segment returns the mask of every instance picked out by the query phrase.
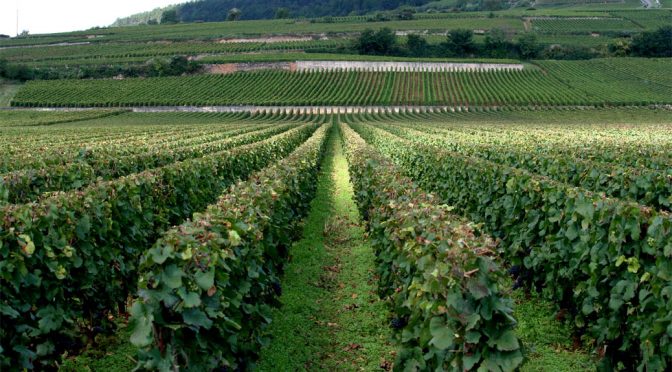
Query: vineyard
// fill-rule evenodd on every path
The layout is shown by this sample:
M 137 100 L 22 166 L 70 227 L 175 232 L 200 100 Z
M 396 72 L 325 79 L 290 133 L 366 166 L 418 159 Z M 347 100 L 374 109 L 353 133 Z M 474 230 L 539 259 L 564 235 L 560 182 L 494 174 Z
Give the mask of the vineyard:
M 672 117 L 671 0 L 403 1 L 338 1 L 339 16 L 310 18 L 335 7 L 334 1 L 211 1 L 160 8 L 116 20 L 115 25 L 47 35 L 4 28 L 0 36 L 0 371 L 116 372 L 137 371 L 275 372 L 288 371 L 672 372 Z M 202 5 L 214 9 L 207 18 L 177 10 Z M 17 30 L 33 21 L 16 3 Z M 65 31 L 75 20 L 53 13 L 50 19 Z
M 672 199 L 669 188 L 670 159 L 666 157 L 670 143 L 669 126 L 657 135 L 650 133 L 649 141 L 637 140 L 635 146 L 620 141 L 630 128 L 602 129 L 597 137 L 594 128 L 572 128 L 571 133 L 562 127 L 524 128 L 525 133 L 499 128 L 460 127 L 445 123 L 425 124 L 425 117 L 409 123 L 391 123 L 386 120 L 360 120 L 354 116 L 352 127 L 380 152 L 390 157 L 403 173 L 425 189 L 436 193 L 437 201 L 449 204 L 483 226 L 485 232 L 501 240 L 500 253 L 512 266 L 517 285 L 541 288 L 544 296 L 566 306 L 574 324 L 595 339 L 596 345 L 604 345 L 609 363 L 620 363 L 628 369 L 643 368 L 660 371 L 670 366 L 670 324 L 665 315 L 670 313 L 670 238 L 671 220 L 668 211 Z M 572 139 L 543 141 L 551 134 Z M 493 291 L 483 291 L 481 295 L 499 295 Z M 480 293 L 470 289 L 468 293 L 475 296 Z M 416 228 L 416 234 L 427 234 Z
M 582 17 L 572 17 L 544 18 L 542 17 L 537 19 L 532 18 L 532 26 L 533 30 L 543 33 L 558 33 L 563 34 L 572 33 L 576 34 L 587 33 L 615 33 L 632 32 L 640 30 L 640 26 L 626 19 L 614 18 Z
M 55 63 L 68 63 L 72 64 L 95 63 L 99 64 L 116 62 L 135 61 L 133 58 L 143 57 L 147 58 L 155 56 L 224 54 L 256 52 L 271 50 L 277 52 L 286 50 L 291 51 L 324 48 L 335 48 L 345 43 L 345 39 L 327 40 L 292 41 L 278 42 L 235 42 L 231 43 L 221 42 L 177 42 L 168 44 L 154 43 L 119 44 L 115 43 L 77 45 L 71 46 L 51 46 L 36 48 L 28 48 L 0 49 L 0 57 L 14 62 L 29 62 L 47 65 Z
M 478 71 L 474 72 L 458 71 L 394 72 L 359 71 L 306 71 L 298 72 L 271 70 L 255 72 L 242 72 L 230 75 L 208 75 L 141 79 L 105 80 L 63 80 L 56 84 L 45 81 L 31 81 L 13 98 L 12 105 L 26 107 L 52 106 L 75 107 L 252 105 L 293 105 L 302 106 L 357 105 L 494 106 L 627 104 L 638 105 L 670 103 L 672 87 L 665 83 L 669 62 L 665 60 L 651 60 L 636 64 L 630 61 L 596 59 L 588 61 L 537 61 L 541 69 L 530 67 L 520 70 Z M 650 78 L 662 75 L 661 82 Z M 604 69 L 605 64 L 614 68 Z
M 377 29 L 385 27 L 401 31 L 445 31 L 457 28 L 484 30 L 499 28 L 518 33 L 523 31 L 525 19 L 532 19 L 533 25 L 539 25 L 541 32 L 572 33 L 579 31 L 614 31 L 652 29 L 669 24 L 672 14 L 671 9 L 653 9 L 643 10 L 615 3 L 607 4 L 601 3 L 584 8 L 551 8 L 528 10 L 518 8 L 493 14 L 489 12 L 435 13 L 416 13 L 413 20 L 395 20 L 383 22 L 372 22 L 368 16 L 332 17 L 325 19 L 304 19 L 262 20 L 239 22 L 216 22 L 147 26 L 112 27 L 57 34 L 31 35 L 23 38 L 9 39 L 0 39 L 0 48 L 28 46 L 44 46 L 61 43 L 85 43 L 81 47 L 87 48 L 91 45 L 113 45 L 126 44 L 132 49 L 137 44 L 158 47 L 150 44 L 161 41 L 166 50 L 172 49 L 170 43 L 199 42 L 211 42 L 229 38 L 252 38 L 260 36 L 281 35 L 295 36 L 302 35 L 345 34 L 362 31 L 367 28 Z
M 89 326 L 106 326 L 100 315 L 123 310 L 125 299 L 138 287 L 133 284 L 142 273 L 140 261 L 146 247 L 158 239 L 162 231 L 182 222 L 212 203 L 240 178 L 244 178 L 291 153 L 315 133 L 325 133 L 309 118 L 259 118 L 245 125 L 246 119 L 235 117 L 217 117 L 216 123 L 207 117 L 189 117 L 194 125 L 172 125 L 163 123 L 159 116 L 149 125 L 93 126 L 102 130 L 79 131 L 79 126 L 48 130 L 41 136 L 25 131 L 26 139 L 17 142 L 16 133 L 3 133 L 4 147 L 16 143 L 3 157 L 3 195 L 10 197 L 2 208 L 3 221 L 2 280 L 3 318 L 11 319 L 12 327 L 2 327 L 2 356 L 0 363 L 5 367 L 30 367 L 38 356 L 42 364 L 64 351 L 68 344 L 58 343 L 64 335 L 78 329 L 85 335 Z M 25 148 L 32 148 L 30 155 Z
M 652 29 L 668 25 L 672 22 L 672 10 L 668 9 L 659 9 L 657 10 L 648 11 L 634 10 L 623 10 L 611 12 L 614 16 L 626 18 L 627 19 L 640 26 L 648 29 Z
M 37 35 L 25 38 L 0 40 L 0 47 L 14 46 L 41 45 L 63 42 L 76 43 L 84 42 L 89 43 L 143 43 L 157 41 L 215 40 L 225 38 L 258 36 L 259 35 L 287 35 L 360 32 L 368 28 L 378 29 L 386 27 L 398 30 L 447 30 L 457 28 L 481 29 L 502 28 L 522 30 L 523 26 L 521 20 L 514 17 L 488 17 L 487 12 L 474 17 L 420 17 L 416 19 L 404 21 L 370 22 L 366 20 L 353 18 L 343 22 L 311 22 L 305 19 L 265 20 L 254 20 L 242 22 L 214 22 L 134 27 L 114 27 L 60 34 Z
M 635 103 L 640 99 L 651 100 L 657 100 L 670 95 L 670 89 L 669 76 L 662 72 L 670 69 L 671 63 L 670 59 L 627 59 L 597 59 L 586 61 L 540 61 L 534 62 L 554 77 L 566 84 L 584 92 L 589 96 L 589 100 L 607 102 L 611 104 Z
M 283 288 L 292 292 L 294 266 L 286 262 L 303 257 L 294 242 L 309 234 L 301 221 L 314 212 L 327 191 L 320 168 L 340 165 L 353 184 L 348 198 L 364 220 L 371 251 L 369 261 L 376 278 L 368 299 L 360 301 L 345 292 L 361 313 L 374 304 L 377 322 L 373 334 L 388 333 L 397 357 L 389 360 L 396 368 L 526 370 L 530 364 L 550 368 L 559 355 L 527 351 L 544 349 L 545 341 L 533 335 L 518 309 L 531 299 L 513 301 L 512 292 L 529 291 L 564 314 L 573 334 L 582 334 L 587 350 L 603 350 L 597 358 L 569 350 L 566 368 L 614 367 L 660 371 L 670 368 L 671 327 L 672 237 L 672 116 L 668 109 L 628 108 L 526 110 L 410 111 L 357 114 L 227 113 L 137 113 L 114 110 L 61 112 L 1 111 L 0 203 L 2 319 L 0 363 L 5 371 L 77 363 L 77 353 L 96 344 L 97 335 L 116 334 L 132 353 L 124 363 L 135 360 L 142 369 L 158 369 L 171 366 L 202 370 L 222 367 L 251 368 L 259 358 L 261 367 L 283 363 L 265 348 L 284 348 L 273 319 L 285 322 Z M 327 220 L 320 220 L 317 231 L 324 247 L 349 244 Z M 374 344 L 382 341 L 367 334 L 347 334 L 345 346 Z M 351 357 L 378 363 L 380 355 L 360 345 Z M 308 279 L 308 287 L 322 290 L 321 299 L 330 296 L 331 290 Z M 339 277 L 341 263 L 317 268 Z M 334 326 L 326 320 L 312 324 L 317 334 Z

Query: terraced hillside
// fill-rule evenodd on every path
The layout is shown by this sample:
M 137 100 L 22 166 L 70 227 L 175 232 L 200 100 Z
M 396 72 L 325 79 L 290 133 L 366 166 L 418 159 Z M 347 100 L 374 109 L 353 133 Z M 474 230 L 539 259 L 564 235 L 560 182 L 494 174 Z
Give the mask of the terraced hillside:
M 496 12 L 434 13 L 416 13 L 411 20 L 372 21 L 370 16 L 333 17 L 329 18 L 272 20 L 132 26 L 103 28 L 59 34 L 33 35 L 20 38 L 0 39 L 0 58 L 34 67 L 59 69 L 92 66 L 142 65 L 156 57 L 177 55 L 196 58 L 212 54 L 220 56 L 242 53 L 250 53 L 288 51 L 342 53 L 344 48 L 350 48 L 354 39 L 366 29 L 390 28 L 398 34 L 401 43 L 405 43 L 407 34 L 423 34 L 434 47 L 446 41 L 446 32 L 456 29 L 467 29 L 475 32 L 477 42 L 484 43 L 484 34 L 494 30 L 503 31 L 508 41 L 514 41 L 526 34 L 533 34 L 545 46 L 557 44 L 572 48 L 577 46 L 605 50 L 609 44 L 628 41 L 630 37 L 643 31 L 669 25 L 672 20 L 672 11 L 668 9 L 633 9 L 632 4 L 624 4 L 621 8 L 615 7 L 580 9 L 555 7 L 529 10 L 519 8 Z

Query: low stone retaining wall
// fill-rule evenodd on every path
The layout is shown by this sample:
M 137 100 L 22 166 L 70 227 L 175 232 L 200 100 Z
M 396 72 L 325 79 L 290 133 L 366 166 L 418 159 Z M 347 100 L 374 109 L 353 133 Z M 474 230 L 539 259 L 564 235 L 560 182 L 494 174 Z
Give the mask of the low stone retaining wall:
M 238 106 L 158 106 L 114 107 L 105 108 L 97 107 L 39 107 L 35 108 L 17 107 L 0 107 L 0 111 L 29 111 L 66 112 L 100 110 L 117 110 L 133 112 L 155 113 L 164 112 L 217 112 L 226 113 L 239 112 L 262 113 L 328 114 L 345 113 L 375 113 L 392 112 L 396 113 L 423 112 L 462 112 L 485 111 L 515 110 L 532 111 L 540 111 L 552 109 L 577 110 L 590 110 L 603 108 L 602 106 L 582 105 L 556 106 L 538 106 L 534 105 L 526 106 L 410 106 L 267 106 L 242 105 Z M 650 109 L 662 109 L 672 111 L 672 105 L 667 104 L 641 106 L 635 105 L 618 107 L 637 108 L 646 107 Z
M 426 62 L 377 62 L 355 61 L 296 61 L 296 69 L 299 71 L 313 71 L 352 70 L 381 71 L 478 71 L 501 70 L 522 70 L 525 66 L 521 64 L 474 63 Z
M 496 111 L 502 109 L 498 106 L 491 106 L 486 108 L 482 108 L 463 106 L 163 106 L 165 107 L 156 106 L 154 107 L 134 107 L 130 109 L 134 112 L 217 112 L 221 113 L 248 112 L 255 114 L 259 113 L 290 114 L 340 114 L 377 113 L 416 113 L 427 112 L 431 113 L 446 112 L 464 112 L 481 110 Z
M 408 62 L 377 62 L 355 61 L 297 61 L 295 62 L 258 62 L 242 63 L 208 64 L 204 65 L 205 71 L 212 74 L 228 74 L 238 72 L 264 70 L 268 69 L 294 71 L 323 71 L 346 70 L 369 71 L 484 71 L 511 70 L 520 70 L 524 69 L 524 64 L 474 63 Z

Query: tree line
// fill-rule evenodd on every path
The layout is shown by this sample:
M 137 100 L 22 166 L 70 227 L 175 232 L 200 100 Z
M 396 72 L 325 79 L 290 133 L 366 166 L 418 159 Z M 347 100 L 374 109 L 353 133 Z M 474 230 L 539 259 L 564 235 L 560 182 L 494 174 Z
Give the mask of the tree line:
M 643 32 L 634 36 L 631 40 L 612 43 L 605 50 L 573 45 L 553 45 L 545 46 L 539 43 L 535 35 L 530 33 L 525 33 L 514 39 L 503 30 L 493 29 L 486 33 L 483 42 L 477 42 L 474 38 L 474 31 L 467 29 L 455 29 L 448 32 L 445 41 L 431 45 L 423 35 L 409 34 L 404 43 L 390 28 L 383 28 L 377 31 L 370 29 L 363 31 L 350 47 L 342 48 L 341 53 L 355 52 L 364 55 L 377 55 L 419 57 L 452 57 L 530 59 L 565 59 L 572 60 L 614 56 L 657 57 L 672 57 L 672 26 L 665 26 L 655 31 Z
M 12 80 L 22 81 L 33 80 L 77 79 L 108 78 L 117 76 L 132 77 L 147 77 L 178 76 L 198 72 L 202 66 L 184 56 L 173 56 L 171 57 L 154 57 L 143 63 L 126 63 L 73 66 L 45 67 L 33 67 L 0 59 L 0 77 Z
M 429 2 L 429 0 L 249 0 L 245 1 L 233 0 L 205 0 L 201 1 L 184 3 L 175 8 L 176 21 L 187 22 L 202 21 L 206 22 L 230 20 L 230 11 L 235 8 L 240 12 L 239 19 L 249 20 L 254 19 L 262 19 L 300 17 L 346 16 L 352 14 L 364 14 L 375 11 L 393 10 L 405 5 L 418 6 Z

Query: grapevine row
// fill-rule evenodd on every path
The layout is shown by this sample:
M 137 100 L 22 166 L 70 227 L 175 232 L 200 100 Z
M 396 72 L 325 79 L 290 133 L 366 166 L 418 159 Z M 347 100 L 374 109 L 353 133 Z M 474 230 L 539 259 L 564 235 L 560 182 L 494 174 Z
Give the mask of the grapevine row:
M 107 80 L 64 80 L 57 85 L 39 81 L 30 82 L 16 95 L 12 102 L 13 106 L 92 106 L 96 107 L 186 105 L 408 105 L 494 106 L 505 105 L 576 105 L 602 103 L 601 99 L 590 99 L 586 93 L 582 93 L 535 69 L 516 71 L 438 72 L 387 72 L 357 71 L 299 72 L 276 71 L 246 72 L 229 75 L 213 75 L 141 79 Z M 668 102 L 670 97 L 652 96 L 659 102 Z
M 341 125 L 357 202 L 362 215 L 368 222 L 369 238 L 376 253 L 379 295 L 388 299 L 395 321 L 401 347 L 394 368 L 425 370 L 470 370 L 483 369 L 513 371 L 523 362 L 520 344 L 513 331 L 516 322 L 512 317 L 511 303 L 501 291 L 506 273 L 496 264 L 496 242 L 478 231 L 478 227 L 454 215 L 431 194 L 427 194 L 387 159 L 368 145 L 347 125 Z
M 597 192 L 603 192 L 609 197 L 630 199 L 644 205 L 648 205 L 658 209 L 670 210 L 672 206 L 672 185 L 669 181 L 669 168 L 661 171 L 635 168 L 613 164 L 602 163 L 591 160 L 582 160 L 569 156 L 561 156 L 551 153 L 535 152 L 515 144 L 508 146 L 501 146 L 481 145 L 472 139 L 462 142 L 454 136 L 434 135 L 427 135 L 420 130 L 406 129 L 400 130 L 396 128 L 384 126 L 386 130 L 412 141 L 420 143 L 429 143 L 467 155 L 480 157 L 498 163 L 526 170 L 549 177 L 557 181 Z
M 261 130 L 255 127 L 251 127 L 225 134 L 223 139 L 200 144 L 196 143 L 183 144 L 179 147 L 155 146 L 146 152 L 122 156 L 115 154 L 94 155 L 75 162 L 39 169 L 31 169 L 13 172 L 3 175 L 0 179 L 0 202 L 21 203 L 33 200 L 41 194 L 50 191 L 66 191 L 79 188 L 101 180 L 108 180 L 189 159 L 201 157 L 211 153 L 217 153 L 228 149 L 262 140 L 290 129 L 293 125 L 280 125 Z

